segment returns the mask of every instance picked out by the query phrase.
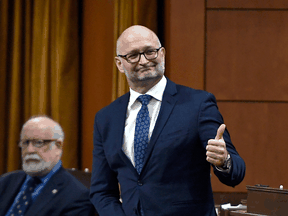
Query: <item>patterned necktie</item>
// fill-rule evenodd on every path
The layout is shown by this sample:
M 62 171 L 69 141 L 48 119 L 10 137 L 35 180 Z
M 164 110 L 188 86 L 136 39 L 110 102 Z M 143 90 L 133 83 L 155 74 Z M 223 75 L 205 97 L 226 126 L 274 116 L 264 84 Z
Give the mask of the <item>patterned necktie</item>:
M 26 211 L 29 207 L 31 205 L 32 199 L 32 194 L 39 183 L 41 183 L 40 179 L 36 177 L 33 177 L 27 182 L 27 186 L 25 190 L 21 195 L 19 199 L 11 211 L 10 215 L 13 216 L 24 215 Z
M 135 130 L 134 143 L 134 149 L 135 167 L 138 173 L 139 174 L 140 174 L 143 167 L 144 160 L 147 147 L 149 139 L 148 137 L 149 133 L 150 120 L 148 108 L 147 106 L 152 97 L 153 96 L 147 95 L 142 95 L 137 98 L 142 104 L 142 106 L 140 110 L 137 115 L 136 122 Z

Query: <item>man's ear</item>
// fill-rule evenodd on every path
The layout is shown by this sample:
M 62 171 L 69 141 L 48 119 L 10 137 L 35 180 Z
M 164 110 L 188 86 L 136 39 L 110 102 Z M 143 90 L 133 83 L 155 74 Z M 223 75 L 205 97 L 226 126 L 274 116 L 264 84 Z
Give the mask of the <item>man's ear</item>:
M 120 61 L 120 57 L 116 56 L 118 57 L 115 57 L 115 62 L 118 69 L 121 73 L 125 73 L 123 66 L 123 64 L 121 60 Z
M 55 141 L 56 150 L 55 148 L 56 151 L 54 152 L 55 156 L 56 158 L 57 156 L 60 161 L 63 151 L 63 141 Z
M 164 59 L 165 59 L 166 51 L 164 47 L 162 47 L 160 51 Z

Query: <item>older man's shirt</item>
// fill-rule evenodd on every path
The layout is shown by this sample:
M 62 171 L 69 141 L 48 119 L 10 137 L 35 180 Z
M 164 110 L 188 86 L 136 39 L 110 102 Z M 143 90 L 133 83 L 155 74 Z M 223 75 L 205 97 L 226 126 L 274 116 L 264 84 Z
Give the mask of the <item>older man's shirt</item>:
M 127 111 L 126 119 L 125 123 L 124 140 L 122 147 L 124 152 L 131 161 L 135 167 L 134 150 L 134 139 L 136 120 L 137 115 L 142 105 L 137 99 L 141 94 L 135 91 L 130 88 L 130 96 Z M 149 135 L 148 134 L 149 141 L 153 131 L 154 127 L 160 110 L 164 91 L 167 83 L 167 80 L 164 75 L 161 80 L 147 92 L 145 93 L 153 97 L 148 104 L 148 108 L 150 120 Z
M 40 177 L 39 178 L 41 182 L 41 183 L 37 185 L 33 193 L 32 194 L 32 202 L 34 202 L 37 197 L 40 193 L 41 191 L 54 174 L 62 167 L 62 162 L 60 159 L 58 162 L 47 175 Z M 27 183 L 32 177 L 28 175 L 26 175 L 26 178 L 24 182 L 21 187 L 20 191 L 17 195 L 12 205 L 9 209 L 5 216 L 10 216 L 10 212 L 14 207 L 17 203 L 17 202 L 20 198 L 22 193 L 24 192 L 27 187 Z

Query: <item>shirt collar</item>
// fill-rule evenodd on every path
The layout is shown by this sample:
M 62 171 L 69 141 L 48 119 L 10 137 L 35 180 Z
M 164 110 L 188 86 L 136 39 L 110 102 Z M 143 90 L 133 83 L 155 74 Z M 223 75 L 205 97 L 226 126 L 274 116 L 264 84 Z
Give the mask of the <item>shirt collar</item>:
M 167 80 L 165 76 L 163 76 L 159 82 L 145 93 L 146 94 L 150 95 L 154 98 L 159 101 L 162 101 L 163 95 L 167 82 Z M 135 91 L 130 88 L 130 97 L 128 107 L 131 107 L 140 95 L 144 95 Z

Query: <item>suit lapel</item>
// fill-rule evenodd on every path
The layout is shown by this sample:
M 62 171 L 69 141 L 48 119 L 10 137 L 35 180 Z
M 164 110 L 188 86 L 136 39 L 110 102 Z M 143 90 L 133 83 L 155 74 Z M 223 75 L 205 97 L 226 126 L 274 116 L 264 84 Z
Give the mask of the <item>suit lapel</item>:
M 167 78 L 167 84 L 164 92 L 161 106 L 157 119 L 156 123 L 154 127 L 152 135 L 149 143 L 148 146 L 144 162 L 144 166 L 143 171 L 145 168 L 146 164 L 148 161 L 150 157 L 153 150 L 155 144 L 161 132 L 169 118 L 170 115 L 177 101 L 176 97 L 174 95 L 177 93 L 176 84 L 171 81 Z
M 39 195 L 36 198 L 34 202 L 30 207 L 26 213 L 25 216 L 44 215 L 40 213 L 44 209 L 48 207 L 49 208 L 53 207 L 53 204 L 50 204 L 53 200 L 56 195 L 63 190 L 63 189 L 65 185 L 65 177 L 63 174 L 65 171 L 63 167 L 61 167 L 59 171 L 54 174 L 41 191 Z
M 2 187 L 8 187 L 9 189 L 9 193 L 7 193 L 6 191 L 5 196 L 1 196 L 1 193 L 0 196 L 0 205 L 1 209 L 0 211 L 0 215 L 5 215 L 13 203 L 17 195 L 20 191 L 20 189 L 25 180 L 26 176 L 27 175 L 23 172 L 25 171 L 20 171 L 18 176 L 9 181 L 10 182 L 4 185 L 1 185 L 1 189 L 0 191 L 3 191 Z

